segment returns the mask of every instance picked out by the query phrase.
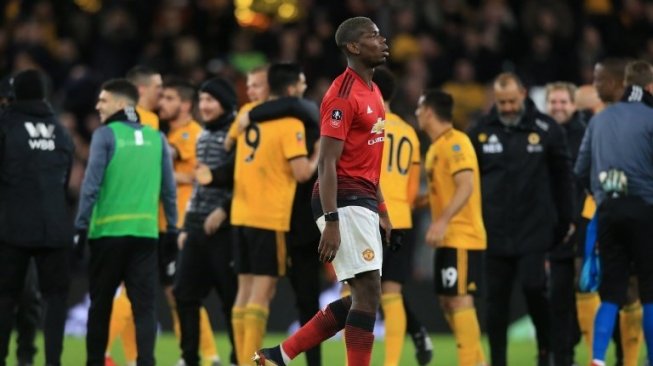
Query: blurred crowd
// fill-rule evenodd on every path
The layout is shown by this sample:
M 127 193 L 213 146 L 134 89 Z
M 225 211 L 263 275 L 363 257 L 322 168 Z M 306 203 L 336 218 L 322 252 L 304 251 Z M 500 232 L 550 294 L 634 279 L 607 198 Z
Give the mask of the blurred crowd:
M 100 83 L 108 78 L 121 76 L 134 65 L 141 64 L 155 68 L 163 74 L 181 76 L 197 84 L 214 75 L 230 78 L 237 84 L 240 104 L 246 100 L 244 80 L 247 70 L 271 61 L 296 61 L 303 65 L 308 82 L 307 97 L 319 102 L 330 82 L 342 69 L 344 61 L 333 40 L 336 25 L 352 15 L 366 15 L 375 20 L 391 47 L 390 68 L 399 76 L 400 84 L 392 109 L 413 124 L 417 98 L 426 87 L 440 87 L 452 94 L 457 102 L 453 121 L 462 129 L 489 107 L 488 82 L 501 71 L 514 71 L 531 87 L 557 80 L 571 81 L 577 84 L 591 83 L 593 64 L 606 56 L 625 56 L 653 61 L 653 1 L 647 0 L 365 0 L 298 0 L 299 16 L 293 23 L 272 20 L 263 27 L 242 27 L 236 17 L 234 0 L 85 0 L 65 1 L 43 0 L 9 0 L 4 2 L 0 23 L 0 76 L 35 67 L 45 70 L 52 78 L 54 103 L 64 123 L 73 133 L 77 147 L 78 162 L 71 181 L 73 196 L 81 182 L 90 134 L 100 123 L 94 108 Z

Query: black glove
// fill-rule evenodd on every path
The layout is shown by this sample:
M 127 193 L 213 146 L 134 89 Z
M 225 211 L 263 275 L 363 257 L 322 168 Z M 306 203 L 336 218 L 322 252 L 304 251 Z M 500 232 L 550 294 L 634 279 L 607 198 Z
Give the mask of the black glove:
M 176 257 L 177 249 L 178 248 L 177 243 L 179 233 L 175 230 L 176 231 L 168 231 L 164 234 L 163 243 L 163 247 L 166 251 L 167 256 L 168 255 L 172 255 L 172 253 L 174 253 L 174 257 Z
M 401 230 L 392 230 L 391 233 L 390 248 L 392 251 L 396 251 L 400 250 L 403 245 L 404 236 L 405 232 Z
M 389 244 L 386 239 L 385 229 L 380 226 L 380 231 L 382 240 L 382 244 L 390 249 L 391 251 L 396 252 L 402 247 L 403 243 L 404 232 L 400 230 L 391 230 L 390 239 Z
M 88 240 L 87 234 L 87 229 L 77 229 L 74 238 L 74 252 L 77 258 L 81 260 L 84 256 L 85 250 Z

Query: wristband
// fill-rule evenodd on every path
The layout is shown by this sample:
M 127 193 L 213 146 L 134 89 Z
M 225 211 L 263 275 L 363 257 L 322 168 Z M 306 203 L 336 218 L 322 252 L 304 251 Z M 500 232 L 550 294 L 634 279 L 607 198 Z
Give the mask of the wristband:
M 383 214 L 387 213 L 387 207 L 385 202 L 382 202 L 378 204 L 378 208 L 379 214 Z
M 339 221 L 338 212 L 339 211 L 334 211 L 332 212 L 328 212 L 324 213 L 324 217 L 326 222 L 330 222 Z

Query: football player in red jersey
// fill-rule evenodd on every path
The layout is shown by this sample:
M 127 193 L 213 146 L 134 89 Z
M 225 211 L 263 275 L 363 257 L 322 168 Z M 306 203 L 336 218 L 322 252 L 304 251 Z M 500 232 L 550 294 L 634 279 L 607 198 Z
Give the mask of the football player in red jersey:
M 321 107 L 321 145 L 319 161 L 319 178 L 313 193 L 313 214 L 323 234 L 318 249 L 322 262 L 332 262 L 338 279 L 347 282 L 351 288 L 351 295 L 335 301 L 319 312 L 295 334 L 278 346 L 260 350 L 253 357 L 257 365 L 286 365 L 300 353 L 329 338 L 344 327 L 348 365 L 369 365 L 374 337 L 372 332 L 380 299 L 380 282 L 382 258 L 382 241 L 379 225 L 383 227 L 387 242 L 390 235 L 391 225 L 379 186 L 379 179 L 383 148 L 385 115 L 383 99 L 378 88 L 372 81 L 374 68 L 383 64 L 389 55 L 386 40 L 380 33 L 378 28 L 369 18 L 356 17 L 345 20 L 338 28 L 335 36 L 336 42 L 346 55 L 348 66 L 344 73 L 335 79 L 324 98 Z

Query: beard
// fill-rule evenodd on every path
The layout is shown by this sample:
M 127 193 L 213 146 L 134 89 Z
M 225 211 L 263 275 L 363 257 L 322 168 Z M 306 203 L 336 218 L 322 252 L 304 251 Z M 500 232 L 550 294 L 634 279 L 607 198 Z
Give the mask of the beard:
M 506 126 L 512 127 L 517 126 L 523 115 L 523 111 L 519 111 L 519 112 L 512 114 L 503 114 L 499 113 L 499 118 L 500 122 Z
M 172 121 L 176 120 L 179 116 L 180 114 L 180 108 L 178 108 L 168 112 L 163 109 L 164 108 L 159 108 L 159 114 L 161 119 L 164 120 L 168 121 Z
M 558 124 L 563 124 L 569 122 L 571 119 L 571 115 L 565 112 L 556 112 L 551 115 Z

